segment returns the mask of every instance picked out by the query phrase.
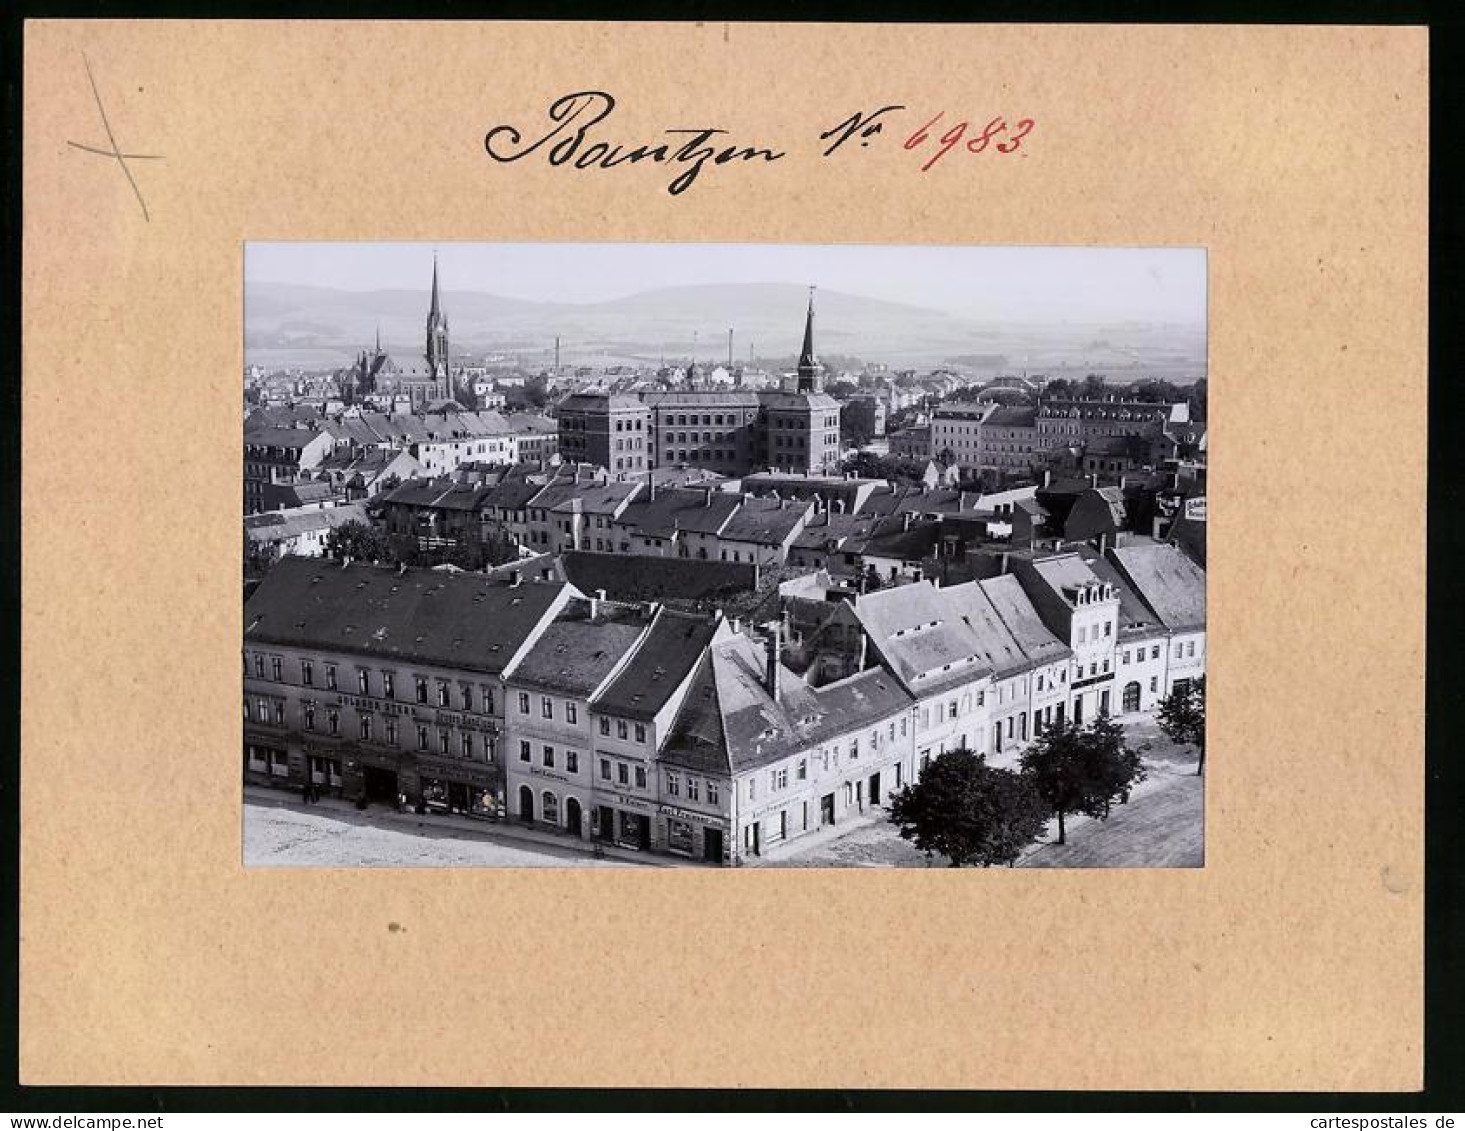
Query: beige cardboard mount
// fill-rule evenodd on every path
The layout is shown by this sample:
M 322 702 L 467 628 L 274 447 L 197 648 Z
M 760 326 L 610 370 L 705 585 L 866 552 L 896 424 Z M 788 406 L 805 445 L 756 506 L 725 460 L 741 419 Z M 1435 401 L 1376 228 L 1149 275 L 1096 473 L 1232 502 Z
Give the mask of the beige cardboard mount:
M 1225 1089 L 1413 1089 L 1421 1083 L 1427 35 L 1409 28 L 267 23 L 31 22 L 25 44 L 21 1076 L 26 1083 L 257 1083 Z M 1175 871 L 244 870 L 240 862 L 240 409 L 243 242 L 257 239 L 853 242 L 1200 246 L 1209 254 L 1211 727 L 1205 868 Z M 487 158 L 482 137 L 494 125 L 539 126 L 556 97 L 588 88 L 615 94 L 608 139 L 643 144 L 672 127 L 711 125 L 788 157 L 708 168 L 676 197 L 665 165 L 589 171 Z M 955 150 L 924 175 L 898 129 L 824 159 L 818 133 L 886 102 L 972 120 L 1033 118 L 1021 160 Z M 129 162 L 148 216 L 117 162 L 67 143 L 108 149 L 87 63 L 116 142 Z

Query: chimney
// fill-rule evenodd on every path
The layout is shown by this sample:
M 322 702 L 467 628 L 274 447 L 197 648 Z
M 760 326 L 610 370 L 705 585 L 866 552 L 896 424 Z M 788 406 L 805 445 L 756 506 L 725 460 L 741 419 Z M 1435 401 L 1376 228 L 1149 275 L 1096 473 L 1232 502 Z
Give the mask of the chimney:
M 1108 532 L 1104 532 L 1100 534 L 1099 548 L 1099 552 L 1101 556 L 1106 553 L 1108 546 Z
M 862 631 L 860 635 L 857 671 L 864 671 L 867 662 L 868 636 Z
M 1097 489 L 1099 477 L 1097 471 L 1090 474 L 1090 481 L 1091 487 Z
M 1047 488 L 1051 486 L 1052 473 L 1050 467 L 1044 470 L 1042 487 Z
M 516 568 L 510 570 L 508 574 L 510 587 L 516 588 L 520 586 L 522 579 L 521 571 Z
M 776 704 L 779 700 L 779 674 L 781 650 L 781 624 L 774 620 L 767 625 L 769 632 L 766 648 L 765 690 Z
M 1001 555 L 1001 574 L 1004 575 L 1008 574 L 1010 554 L 1004 551 Z
M 834 505 L 837 514 L 844 515 L 846 508 L 846 504 L 844 498 L 836 499 Z
M 704 507 L 710 508 L 712 504 L 714 489 L 710 486 L 705 488 L 704 501 Z
M 902 528 L 903 532 L 908 532 L 910 528 L 913 515 L 910 511 L 905 511 L 902 516 Z

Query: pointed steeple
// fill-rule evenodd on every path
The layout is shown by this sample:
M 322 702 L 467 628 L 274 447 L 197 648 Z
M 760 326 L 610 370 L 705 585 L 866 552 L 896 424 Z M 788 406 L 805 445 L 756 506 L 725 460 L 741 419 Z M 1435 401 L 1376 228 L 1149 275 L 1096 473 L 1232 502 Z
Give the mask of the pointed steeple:
M 441 317 L 439 299 L 438 269 L 437 256 L 434 251 L 429 318 L 435 321 Z
M 380 330 L 379 323 L 376 328 L 375 345 L 375 354 L 380 355 L 382 351 L 381 349 Z
M 813 392 L 820 391 L 820 366 L 815 352 L 813 335 L 814 327 L 814 295 L 815 289 L 812 285 L 809 289 L 809 299 L 802 350 L 797 369 L 798 383 L 798 390 L 802 392 Z

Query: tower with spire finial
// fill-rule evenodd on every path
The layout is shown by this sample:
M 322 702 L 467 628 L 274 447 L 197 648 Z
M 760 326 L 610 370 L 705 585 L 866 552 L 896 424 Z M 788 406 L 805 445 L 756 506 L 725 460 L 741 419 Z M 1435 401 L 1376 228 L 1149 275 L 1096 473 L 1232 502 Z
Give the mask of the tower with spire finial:
M 805 328 L 802 349 L 797 368 L 796 392 L 823 392 L 822 367 L 819 362 L 814 348 L 814 301 L 815 287 L 810 286 Z
M 451 384 L 448 323 L 440 304 L 437 256 L 434 252 L 430 307 L 426 322 L 426 358 L 431 378 L 437 389 L 436 398 L 445 399 L 451 395 Z

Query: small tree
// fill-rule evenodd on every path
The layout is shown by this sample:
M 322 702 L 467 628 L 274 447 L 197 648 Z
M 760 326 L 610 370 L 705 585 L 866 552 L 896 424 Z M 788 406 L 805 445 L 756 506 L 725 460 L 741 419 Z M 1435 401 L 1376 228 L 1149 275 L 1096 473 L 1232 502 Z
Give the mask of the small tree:
M 391 559 L 390 546 L 382 531 L 359 521 L 353 520 L 335 528 L 327 534 L 324 544 L 324 553 L 326 557 L 339 561 L 350 559 L 356 561 L 377 562 Z
M 1049 813 L 1028 779 L 1014 772 L 987 766 L 984 757 L 963 748 L 942 753 L 926 768 L 917 782 L 901 789 L 892 799 L 889 820 L 899 828 L 900 835 L 929 856 L 939 853 L 950 860 L 951 866 L 1004 864 L 1011 866 L 1023 849 L 1041 835 Z
M 1126 800 L 1133 786 L 1146 777 L 1139 750 L 1126 745 L 1123 729 L 1106 715 L 1101 715 L 1086 727 L 1068 720 L 1049 726 L 1021 756 L 1021 767 L 1049 809 L 1059 820 L 1059 844 L 1066 843 L 1065 817 L 1072 812 L 1101 819 L 1107 818 L 1113 799 Z
M 1199 753 L 1196 775 L 1202 775 L 1205 767 L 1206 743 L 1206 701 L 1205 678 L 1201 677 L 1182 687 L 1178 686 L 1160 702 L 1156 710 L 1156 720 L 1161 730 L 1174 742 L 1195 745 Z

